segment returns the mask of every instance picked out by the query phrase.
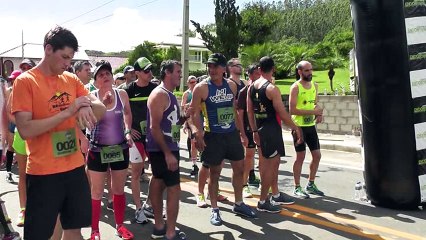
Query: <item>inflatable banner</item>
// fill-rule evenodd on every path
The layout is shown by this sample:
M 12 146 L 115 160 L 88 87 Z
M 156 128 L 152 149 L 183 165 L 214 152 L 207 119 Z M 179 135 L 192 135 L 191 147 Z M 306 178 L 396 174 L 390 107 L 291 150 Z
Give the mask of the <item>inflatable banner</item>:
M 409 209 L 417 208 L 420 204 L 419 163 L 419 153 L 416 149 L 426 148 L 426 142 L 416 141 L 416 132 L 418 140 L 426 140 L 426 132 L 426 124 L 416 123 L 415 119 L 423 118 L 418 114 L 413 114 L 413 108 L 415 103 L 425 91 L 421 90 L 425 78 L 424 73 L 413 71 L 414 66 L 418 69 L 426 69 L 425 61 L 418 61 L 424 58 L 426 49 L 419 44 L 408 47 L 407 41 L 425 41 L 425 37 L 419 37 L 418 33 L 409 36 L 405 28 L 406 10 L 404 1 L 392 0 L 351 0 L 351 6 L 355 38 L 355 49 L 358 66 L 359 86 L 359 100 L 361 113 L 364 165 L 364 172 L 367 194 L 373 204 L 390 208 Z M 412 95 L 412 79 L 418 86 L 419 96 Z M 419 15 L 419 11 L 412 11 Z M 420 106 L 425 106 L 423 101 Z
M 409 68 L 411 88 L 411 92 L 413 100 L 414 127 L 415 131 L 416 147 L 416 158 L 419 168 L 419 177 L 421 200 L 424 204 L 426 201 L 426 1 L 424 0 L 419 1 L 415 0 L 406 0 L 404 4 L 405 20 L 407 41 L 409 57 Z

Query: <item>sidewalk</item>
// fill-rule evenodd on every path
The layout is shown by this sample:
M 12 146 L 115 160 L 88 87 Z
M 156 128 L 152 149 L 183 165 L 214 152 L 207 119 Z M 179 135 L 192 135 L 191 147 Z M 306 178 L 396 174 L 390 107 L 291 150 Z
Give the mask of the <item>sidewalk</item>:
M 357 153 L 361 153 L 361 137 L 352 135 L 339 135 L 323 133 L 318 133 L 321 149 L 334 150 L 348 152 Z M 283 130 L 283 138 L 286 145 L 293 145 L 293 139 L 289 131 Z

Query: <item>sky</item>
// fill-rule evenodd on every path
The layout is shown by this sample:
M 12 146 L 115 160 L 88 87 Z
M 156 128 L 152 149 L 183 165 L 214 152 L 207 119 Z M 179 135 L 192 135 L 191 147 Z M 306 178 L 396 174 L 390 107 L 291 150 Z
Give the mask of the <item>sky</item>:
M 146 40 L 154 42 L 160 42 L 182 32 L 182 18 L 183 0 L 72 0 L 68 1 L 58 0 L 24 0 L 18 1 L 0 0 L 0 21 L 1 25 L 0 46 L 0 53 L 17 46 L 21 45 L 22 34 L 25 43 L 43 43 L 44 35 L 56 24 L 70 29 L 77 38 L 82 49 L 98 50 L 106 52 L 129 50 Z M 214 0 L 190 0 L 189 18 L 203 25 L 214 22 Z M 236 0 L 236 4 L 241 7 L 252 0 Z M 191 22 L 189 27 L 193 29 Z

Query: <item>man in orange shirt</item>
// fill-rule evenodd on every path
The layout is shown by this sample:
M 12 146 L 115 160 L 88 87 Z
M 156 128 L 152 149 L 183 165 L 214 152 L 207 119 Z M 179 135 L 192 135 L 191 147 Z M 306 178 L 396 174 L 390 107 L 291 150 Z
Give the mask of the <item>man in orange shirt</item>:
M 106 107 L 94 96 L 90 95 L 76 76 L 65 71 L 71 64 L 71 60 L 78 49 L 78 43 L 76 37 L 67 29 L 57 26 L 46 34 L 44 41 L 44 57 L 37 66 L 21 75 L 14 83 L 14 93 L 12 99 L 12 112 L 16 119 L 16 124 L 20 134 L 27 143 L 28 162 L 26 171 L 27 175 L 27 191 L 26 216 L 24 228 L 24 239 L 32 240 L 49 239 L 53 233 L 58 213 L 64 230 L 63 240 L 82 239 L 80 229 L 89 226 L 91 222 L 90 190 L 84 168 L 84 160 L 79 148 L 77 137 L 81 137 L 81 132 L 77 127 L 76 116 L 81 124 L 91 129 L 97 121 L 93 112 L 99 109 L 104 112 Z M 26 101 L 22 101 L 23 95 Z

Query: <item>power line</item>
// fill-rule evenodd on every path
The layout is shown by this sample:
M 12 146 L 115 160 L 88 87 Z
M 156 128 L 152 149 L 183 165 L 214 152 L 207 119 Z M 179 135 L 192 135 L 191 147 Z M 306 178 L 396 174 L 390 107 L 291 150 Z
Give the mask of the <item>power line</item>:
M 64 25 L 64 24 L 72 21 L 81 17 L 98 9 L 116 0 L 111 0 L 103 4 L 88 11 L 75 17 L 64 22 L 59 25 Z
M 88 22 L 84 23 L 84 25 L 88 24 L 101 20 L 108 18 L 113 16 L 113 14 L 108 14 L 110 15 L 107 15 L 103 17 L 92 20 Z M 160 0 L 155 0 L 145 3 L 142 4 L 135 7 L 133 8 L 137 8 L 153 3 L 158 1 Z

